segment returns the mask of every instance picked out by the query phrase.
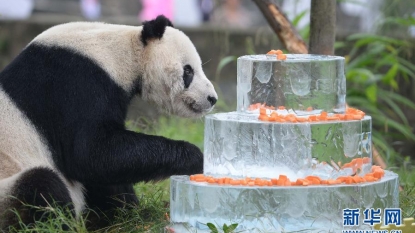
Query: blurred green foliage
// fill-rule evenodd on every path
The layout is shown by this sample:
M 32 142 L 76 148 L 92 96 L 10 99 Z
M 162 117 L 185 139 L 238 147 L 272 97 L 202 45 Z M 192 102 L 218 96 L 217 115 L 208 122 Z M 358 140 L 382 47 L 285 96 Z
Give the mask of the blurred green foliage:
M 373 135 L 372 139 L 375 145 L 386 158 L 390 165 L 401 164 L 404 158 L 392 145 L 404 141 L 411 143 L 415 143 L 415 136 L 413 129 L 406 116 L 406 112 L 415 110 L 415 103 L 410 99 L 399 92 L 401 85 L 410 85 L 415 79 L 415 65 L 410 60 L 412 56 L 411 51 L 414 51 L 414 44 L 407 39 L 394 38 L 389 36 L 384 36 L 376 34 L 355 34 L 348 37 L 346 41 L 336 44 L 337 48 L 341 48 L 352 44 L 352 48 L 346 56 L 347 102 L 350 105 L 364 110 L 366 114 L 372 116 L 373 131 Z M 413 18 L 409 17 L 404 22 L 409 24 L 413 22 Z M 403 21 L 395 21 L 396 22 L 403 23 Z

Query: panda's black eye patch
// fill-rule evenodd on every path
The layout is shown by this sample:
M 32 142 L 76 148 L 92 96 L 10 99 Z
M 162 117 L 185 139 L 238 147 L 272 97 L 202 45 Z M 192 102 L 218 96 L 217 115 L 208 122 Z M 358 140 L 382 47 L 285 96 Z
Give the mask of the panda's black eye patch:
M 189 65 L 185 65 L 184 67 L 184 71 L 183 76 L 184 84 L 185 88 L 188 88 L 190 85 L 193 79 L 194 73 L 193 68 Z

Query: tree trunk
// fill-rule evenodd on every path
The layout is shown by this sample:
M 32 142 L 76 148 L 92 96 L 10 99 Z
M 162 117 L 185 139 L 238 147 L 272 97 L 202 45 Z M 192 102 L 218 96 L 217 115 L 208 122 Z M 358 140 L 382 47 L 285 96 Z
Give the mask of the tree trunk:
M 335 30 L 336 22 L 336 0 L 311 0 L 310 25 L 310 32 L 309 53 L 314 54 L 334 55 Z
M 253 0 L 258 7 L 259 8 L 271 27 L 277 35 L 282 43 L 290 53 L 294 53 L 305 54 L 309 52 L 305 43 L 301 37 L 297 32 L 285 15 L 282 13 L 277 5 L 268 0 Z

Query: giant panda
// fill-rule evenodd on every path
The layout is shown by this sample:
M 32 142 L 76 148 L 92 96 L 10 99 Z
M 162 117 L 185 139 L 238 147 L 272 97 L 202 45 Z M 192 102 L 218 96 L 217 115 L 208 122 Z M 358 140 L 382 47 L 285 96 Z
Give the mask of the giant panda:
M 201 60 L 193 44 L 185 34 L 172 26 L 171 22 L 162 15 L 137 27 L 90 22 L 69 23 L 52 27 L 39 35 L 0 73 L 0 231 L 18 224 L 18 219 L 11 209 L 16 209 L 24 223 L 29 224 L 42 219 L 44 213 L 28 206 L 47 206 L 51 203 L 70 208 L 74 216 L 79 216 L 86 207 L 106 214 L 115 208 L 138 203 L 132 184 L 141 181 L 159 180 L 174 175 L 200 173 L 203 169 L 203 154 L 197 147 L 185 141 L 177 141 L 158 136 L 147 135 L 126 130 L 125 121 L 127 108 L 132 98 L 137 95 L 144 101 L 153 102 L 161 109 L 168 113 L 184 117 L 200 117 L 212 110 L 217 100 L 215 89 L 202 70 Z

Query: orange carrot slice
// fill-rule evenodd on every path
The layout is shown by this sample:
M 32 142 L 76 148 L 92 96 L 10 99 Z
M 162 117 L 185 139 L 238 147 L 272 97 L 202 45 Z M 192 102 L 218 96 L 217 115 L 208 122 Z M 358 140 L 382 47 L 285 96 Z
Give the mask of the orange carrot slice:
M 254 183 L 257 185 L 260 186 L 265 186 L 266 184 L 267 183 L 262 180 L 259 181 Z
M 277 119 L 276 117 L 276 122 L 280 122 L 281 123 L 286 122 L 288 121 L 280 117 L 278 117 Z
M 366 181 L 370 182 L 374 182 L 375 181 L 375 177 L 371 176 L 364 175 L 366 176 L 363 177 L 367 180 Z
M 206 181 L 209 183 L 216 183 L 215 179 L 211 178 L 210 178 Z
M 240 185 L 241 184 L 241 180 L 230 180 L 229 183 L 231 185 Z
M 304 122 L 308 121 L 308 118 L 306 117 L 296 117 L 296 121 L 299 122 Z
M 290 122 L 297 122 L 297 120 L 296 116 L 295 116 L 291 114 L 290 114 L 286 116 L 285 119 L 286 120 Z
M 383 173 L 379 171 L 375 171 L 373 176 L 376 178 L 380 179 L 381 177 L 382 179 Z
M 311 183 L 305 179 L 297 179 L 296 184 L 302 186 L 307 186 Z
M 284 54 L 278 54 L 277 57 L 277 59 L 282 60 L 286 60 L 287 56 Z
M 318 185 L 321 183 L 321 179 L 319 177 L 315 176 L 307 176 L 305 179 L 311 183 L 309 184 Z
M 281 175 L 283 174 L 279 175 L 279 179 L 283 179 L 286 180 L 289 178 L 285 175 Z
M 277 120 L 277 118 L 278 116 L 272 114 L 268 117 L 268 121 L 272 122 L 276 122 Z
M 329 121 L 333 121 L 340 120 L 340 118 L 338 117 L 332 116 L 328 116 L 327 119 Z
M 284 185 L 286 181 L 287 180 L 282 179 L 278 179 L 277 184 L 279 186 L 284 186 Z
M 311 115 L 313 116 L 309 116 L 309 120 L 312 121 L 317 121 L 317 116 L 315 115 Z
M 257 177 L 254 181 L 255 185 L 261 185 L 259 184 L 263 183 L 262 179 L 258 178 Z
M 327 120 L 328 115 L 327 112 L 323 112 L 325 111 L 321 112 L 321 113 L 318 118 L 319 119 L 323 121 Z
M 258 119 L 262 121 L 269 121 L 269 117 L 266 115 L 259 115 Z
M 205 178 L 197 178 L 193 181 L 200 182 L 205 182 L 208 180 Z
M 327 182 L 327 184 L 332 185 L 336 184 L 336 181 L 332 179 L 328 179 Z
M 364 164 L 368 163 L 372 162 L 371 161 L 369 157 L 363 157 L 362 160 Z
M 353 176 L 352 179 L 353 183 L 359 183 L 363 182 L 363 181 L 362 177 L 358 176 Z

